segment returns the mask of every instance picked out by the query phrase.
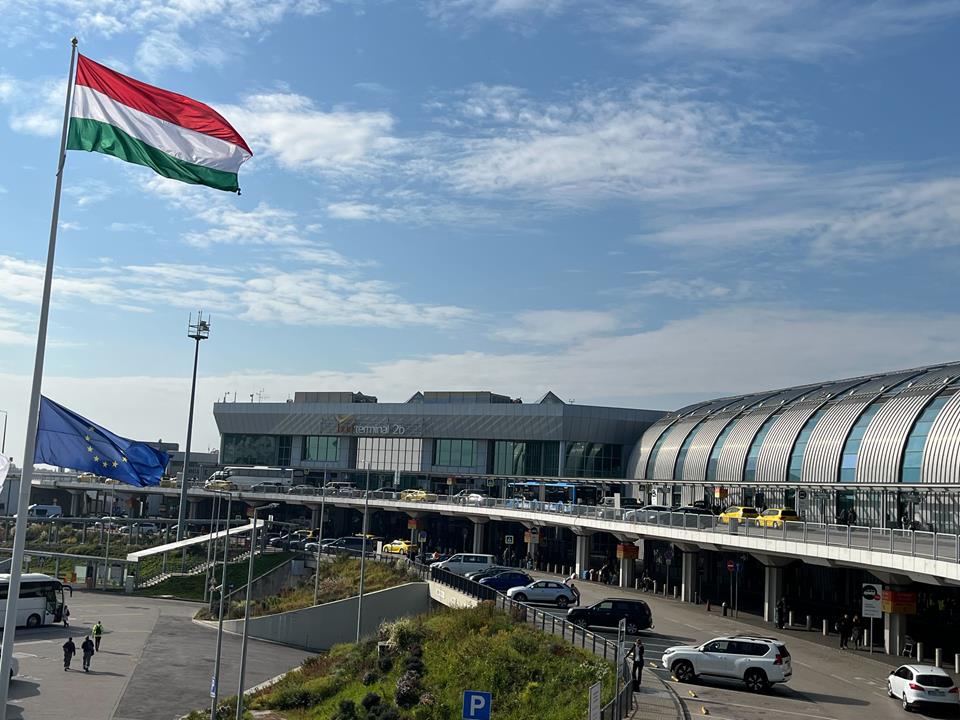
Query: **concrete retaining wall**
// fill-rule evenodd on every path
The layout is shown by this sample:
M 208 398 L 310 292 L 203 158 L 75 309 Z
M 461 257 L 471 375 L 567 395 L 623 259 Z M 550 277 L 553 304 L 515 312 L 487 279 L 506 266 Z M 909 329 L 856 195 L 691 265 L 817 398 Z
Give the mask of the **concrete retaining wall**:
M 354 597 L 294 611 L 253 618 L 249 622 L 249 635 L 256 638 L 316 652 L 327 650 L 335 644 L 355 641 L 358 597 Z M 374 634 L 382 622 L 424 613 L 430 609 L 430 593 L 427 583 L 416 582 L 370 593 L 364 594 L 362 632 L 365 636 Z M 224 631 L 242 634 L 243 620 L 224 621 Z
M 449 587 L 437 582 L 429 581 L 429 591 L 430 599 L 445 606 L 457 609 L 470 608 L 477 606 L 479 600 L 460 591 Z

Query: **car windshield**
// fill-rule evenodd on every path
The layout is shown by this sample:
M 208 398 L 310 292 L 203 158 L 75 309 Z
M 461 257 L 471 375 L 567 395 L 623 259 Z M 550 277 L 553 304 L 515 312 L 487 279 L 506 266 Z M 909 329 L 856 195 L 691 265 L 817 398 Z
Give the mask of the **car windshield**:
M 921 685 L 930 687 L 945 688 L 953 687 L 953 682 L 951 678 L 945 675 L 925 674 L 921 674 L 916 677 L 916 682 Z
M 767 510 L 762 513 L 765 516 L 776 516 L 781 511 L 775 510 Z

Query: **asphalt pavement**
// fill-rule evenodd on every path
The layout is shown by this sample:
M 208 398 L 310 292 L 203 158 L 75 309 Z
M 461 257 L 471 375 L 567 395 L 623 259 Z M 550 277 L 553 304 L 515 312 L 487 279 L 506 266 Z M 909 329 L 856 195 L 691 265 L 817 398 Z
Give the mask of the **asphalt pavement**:
M 198 604 L 131 596 L 76 592 L 70 601 L 72 627 L 50 626 L 30 630 L 18 628 L 14 651 L 20 662 L 20 675 L 11 684 L 8 718 L 32 720 L 175 720 L 193 709 L 208 707 L 216 639 L 215 631 L 191 622 Z M 308 653 L 278 645 L 253 640 L 249 641 L 245 685 L 248 689 L 298 665 Z M 70 672 L 63 671 L 61 646 L 70 635 L 79 647 L 82 638 L 99 619 L 106 627 L 100 650 L 93 658 L 90 674 L 82 672 L 80 656 L 74 658 Z M 224 634 L 221 672 L 221 695 L 236 695 L 239 672 L 240 637 Z
M 690 716 L 707 714 L 719 720 L 765 720 L 775 716 L 787 720 L 804 718 L 810 720 L 881 720 L 904 717 L 899 702 L 886 697 L 886 675 L 900 663 L 898 659 L 876 652 L 872 657 L 864 650 L 841 650 L 836 647 L 836 637 L 825 641 L 819 634 L 802 630 L 780 630 L 755 618 L 724 618 L 716 606 L 709 614 L 703 605 L 694 605 L 642 592 L 588 582 L 576 582 L 581 594 L 581 605 L 589 605 L 608 597 L 637 597 L 647 602 L 653 612 L 654 628 L 641 634 L 646 650 L 647 670 L 665 680 L 680 699 Z M 690 685 L 672 682 L 668 672 L 659 666 L 662 653 L 668 647 L 680 644 L 698 644 L 718 636 L 735 633 L 759 633 L 783 640 L 792 655 L 794 674 L 789 683 L 776 685 L 765 694 L 750 693 L 740 681 L 700 679 Z M 616 633 L 594 630 L 611 638 Z M 558 577 L 534 572 L 537 577 Z M 922 711 L 912 716 L 927 717 Z M 558 617 L 566 612 L 556 610 Z

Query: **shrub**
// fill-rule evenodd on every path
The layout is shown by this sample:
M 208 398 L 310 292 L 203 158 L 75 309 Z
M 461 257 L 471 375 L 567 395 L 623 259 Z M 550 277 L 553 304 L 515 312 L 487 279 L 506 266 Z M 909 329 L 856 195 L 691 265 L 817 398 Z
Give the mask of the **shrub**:
M 367 671 L 362 678 L 362 682 L 365 686 L 373 684 L 377 679 L 378 677 L 376 673 L 372 671 Z
M 383 673 L 389 673 L 393 666 L 393 659 L 389 656 L 383 656 L 378 659 L 377 663 L 379 670 Z
M 356 708 L 355 703 L 351 700 L 341 700 L 339 704 L 338 714 L 334 716 L 334 720 L 357 720 Z
M 419 702 L 422 689 L 419 675 L 410 671 L 406 671 L 396 682 L 395 701 L 398 706 L 405 709 L 409 709 L 418 704 Z
M 379 705 L 381 702 L 381 697 L 375 693 L 371 692 L 366 694 L 361 701 L 361 705 L 368 711 L 375 706 Z

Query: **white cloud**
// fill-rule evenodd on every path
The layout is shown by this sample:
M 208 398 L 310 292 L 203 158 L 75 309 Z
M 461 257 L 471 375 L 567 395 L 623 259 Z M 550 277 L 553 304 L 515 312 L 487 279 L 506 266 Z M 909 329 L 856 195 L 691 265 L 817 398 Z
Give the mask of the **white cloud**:
M 382 209 L 380 206 L 368 203 L 352 202 L 338 202 L 329 204 L 326 209 L 328 214 L 335 219 L 350 220 L 365 220 L 382 217 Z
M 479 19 L 504 18 L 512 18 L 529 15 L 552 15 L 573 4 L 571 0 L 428 0 L 425 5 L 429 15 L 442 20 L 451 20 L 463 17 Z
M 261 152 L 274 159 L 282 167 L 295 170 L 306 169 L 332 174 L 354 173 L 370 170 L 382 164 L 387 157 L 397 150 L 399 142 L 391 135 L 395 121 L 390 113 L 382 111 L 351 111 L 343 109 L 321 110 L 307 97 L 292 93 L 263 93 L 246 97 L 242 105 L 226 105 L 219 108 L 250 144 L 257 155 Z
M 62 128 L 66 83 L 64 79 L 48 78 L 36 78 L 28 80 L 21 80 L 8 75 L 0 75 L 0 103 L 9 109 L 9 125 L 12 130 L 26 134 L 51 137 L 59 135 Z
M 546 310 L 522 312 L 516 316 L 516 326 L 499 329 L 492 334 L 495 338 L 511 342 L 541 345 L 564 345 L 600 335 L 612 333 L 620 325 L 614 313 L 597 311 Z
M 217 446 L 218 437 L 210 405 L 226 391 L 236 391 L 241 398 L 261 388 L 275 401 L 281 401 L 297 390 L 353 389 L 376 395 L 384 402 L 404 400 L 417 389 L 443 388 L 490 389 L 516 397 L 535 398 L 548 389 L 586 404 L 596 402 L 671 410 L 693 399 L 775 388 L 951 360 L 960 357 L 959 314 L 853 313 L 760 309 L 747 306 L 728 306 L 687 319 L 669 322 L 663 327 L 627 335 L 594 337 L 558 351 L 550 347 L 541 352 L 496 354 L 472 351 L 400 359 L 368 365 L 354 372 L 323 372 L 295 375 L 242 371 L 200 378 L 194 441 L 197 447 Z M 189 377 L 61 377 L 48 375 L 43 389 L 57 400 L 116 431 L 139 438 L 182 440 L 184 407 L 189 391 Z M 25 375 L 0 375 L 0 391 L 13 418 L 25 417 L 29 384 Z M 12 420 L 9 448 L 23 447 L 23 425 Z M 116 399 L 105 405 L 103 397 Z

